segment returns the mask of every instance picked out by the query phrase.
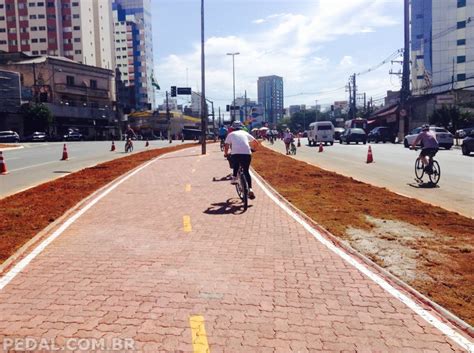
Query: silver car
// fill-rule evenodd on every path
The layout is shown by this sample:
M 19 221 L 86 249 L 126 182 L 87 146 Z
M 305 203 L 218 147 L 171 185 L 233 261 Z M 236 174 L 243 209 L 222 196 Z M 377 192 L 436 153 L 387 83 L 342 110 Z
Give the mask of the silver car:
M 452 147 L 454 142 L 452 134 L 448 131 L 442 127 L 430 126 L 430 131 L 434 131 L 439 144 L 439 146 L 448 150 Z M 404 145 L 407 149 L 413 143 L 418 135 L 423 129 L 419 127 L 412 130 L 409 134 L 405 136 L 404 141 Z

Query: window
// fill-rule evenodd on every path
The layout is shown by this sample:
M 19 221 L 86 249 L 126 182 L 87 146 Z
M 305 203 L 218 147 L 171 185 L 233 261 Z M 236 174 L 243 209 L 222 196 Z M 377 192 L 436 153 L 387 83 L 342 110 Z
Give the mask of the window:
M 56 31 L 56 27 L 54 26 L 48 26 L 48 31 L 51 32 L 55 32 Z
M 466 57 L 464 56 L 457 56 L 457 61 L 458 65 L 460 63 L 465 63 L 466 61 Z
M 28 40 L 24 39 L 22 39 L 20 43 L 22 44 L 20 45 L 28 45 L 28 43 L 29 45 Z
M 35 15 L 30 15 L 30 17 L 29 18 L 33 20 L 33 19 L 37 19 L 37 16 Z
M 28 6 L 31 7 L 35 7 L 36 5 L 36 3 L 32 2 L 34 3 L 29 3 Z
M 74 2 L 73 1 L 72 6 L 75 7 L 79 6 L 79 2 Z
M 7 43 L 7 41 L 5 40 L 0 40 L 0 45 L 6 45 Z
M 66 82 L 68 86 L 73 86 L 75 84 L 75 80 L 74 76 L 66 76 Z
M 37 38 L 33 38 L 32 41 L 32 43 L 38 43 L 38 39 Z
M 47 54 L 47 50 L 42 50 L 39 52 L 43 55 Z
M 39 39 L 40 43 L 46 43 L 46 38 L 41 38 Z
M 80 17 L 80 15 L 78 14 L 73 14 L 73 18 L 75 19 L 79 19 Z
M 28 20 L 28 16 L 20 16 L 19 19 L 21 21 L 27 21 Z
M 416 55 L 416 59 L 424 59 L 424 55 Z
M 40 53 L 36 50 L 35 50 L 33 51 L 32 52 L 33 55 L 37 55 Z
M 97 89 L 97 80 L 92 80 L 91 78 L 90 83 L 90 88 L 95 89 Z
M 43 14 L 39 14 L 38 17 L 38 19 L 45 19 L 45 15 Z
M 466 39 L 461 39 L 457 40 L 457 45 L 459 46 L 466 45 Z
M 54 2 L 48 1 L 47 3 L 47 7 L 50 8 L 55 7 L 55 6 Z
M 56 15 L 52 14 L 48 14 L 47 17 L 47 19 L 56 19 Z
M 13 33 L 11 34 L 16 33 L 17 33 L 16 28 L 9 28 L 8 31 L 8 33 Z
M 466 7 L 466 0 L 458 0 L 457 2 L 457 6 L 458 8 L 465 7 Z
M 18 5 L 18 9 L 25 9 L 26 5 L 25 3 L 19 3 Z
M 0 20 L 3 21 L 5 20 L 5 17 L 4 16 L 0 16 Z
M 44 26 L 39 26 L 39 30 L 41 31 L 45 31 L 46 29 L 46 27 Z
M 76 43 L 80 43 L 81 42 L 81 38 L 74 38 L 74 42 Z
M 75 50 L 75 54 L 79 54 L 78 55 L 82 54 L 82 51 L 80 50 Z
M 457 74 L 457 81 L 466 81 L 466 74 L 464 73 L 462 74 Z
M 16 40 L 9 40 L 9 45 L 16 46 L 18 45 L 18 41 Z
M 44 2 L 37 2 L 37 6 L 40 7 L 44 7 Z
M 424 79 L 424 75 L 418 75 L 416 78 L 419 80 L 423 80 Z
M 422 14 L 417 14 L 416 17 L 416 19 L 423 19 L 424 17 L 424 15 Z
M 33 26 L 29 28 L 31 29 L 29 30 L 33 31 L 37 31 L 39 29 L 35 26 Z
M 0 28 L 0 33 L 2 33 L 6 32 L 6 29 L 4 28 Z
M 54 38 L 49 38 L 48 41 L 48 43 L 53 44 L 57 43 L 56 42 L 56 39 Z
M 74 26 L 73 29 L 76 30 L 80 30 L 80 26 Z
M 457 29 L 461 29 L 466 27 L 466 21 L 461 21 L 457 22 Z

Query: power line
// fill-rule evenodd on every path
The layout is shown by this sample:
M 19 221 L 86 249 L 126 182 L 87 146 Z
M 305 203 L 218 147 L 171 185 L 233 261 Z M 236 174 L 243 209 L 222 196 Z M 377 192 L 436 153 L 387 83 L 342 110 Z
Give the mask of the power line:
M 366 74 L 371 72 L 390 62 L 394 59 L 398 57 L 403 53 L 403 49 L 399 49 L 394 52 L 388 57 L 378 64 L 368 69 L 363 71 L 356 74 L 358 76 Z

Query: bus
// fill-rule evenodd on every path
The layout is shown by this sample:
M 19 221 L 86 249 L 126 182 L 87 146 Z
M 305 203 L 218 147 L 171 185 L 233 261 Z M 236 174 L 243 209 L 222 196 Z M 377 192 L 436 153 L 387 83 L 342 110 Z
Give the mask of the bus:
M 367 120 L 368 119 L 359 118 L 355 118 L 357 119 L 352 119 L 345 121 L 345 129 L 354 128 L 360 128 L 367 132 L 368 125 Z

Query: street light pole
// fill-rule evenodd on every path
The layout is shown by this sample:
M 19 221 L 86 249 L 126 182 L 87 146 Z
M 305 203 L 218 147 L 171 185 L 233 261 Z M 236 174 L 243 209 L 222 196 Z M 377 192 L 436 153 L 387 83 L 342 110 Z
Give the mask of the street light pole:
M 208 118 L 207 111 L 207 107 L 205 95 L 205 54 L 204 31 L 204 0 L 201 0 L 201 139 L 202 155 L 206 155 L 206 144 L 207 122 Z
M 237 52 L 233 52 L 235 53 L 228 53 L 226 54 L 232 56 L 233 70 L 233 96 L 232 111 L 232 115 L 231 122 L 234 122 L 235 120 L 235 55 L 239 55 L 241 53 Z

